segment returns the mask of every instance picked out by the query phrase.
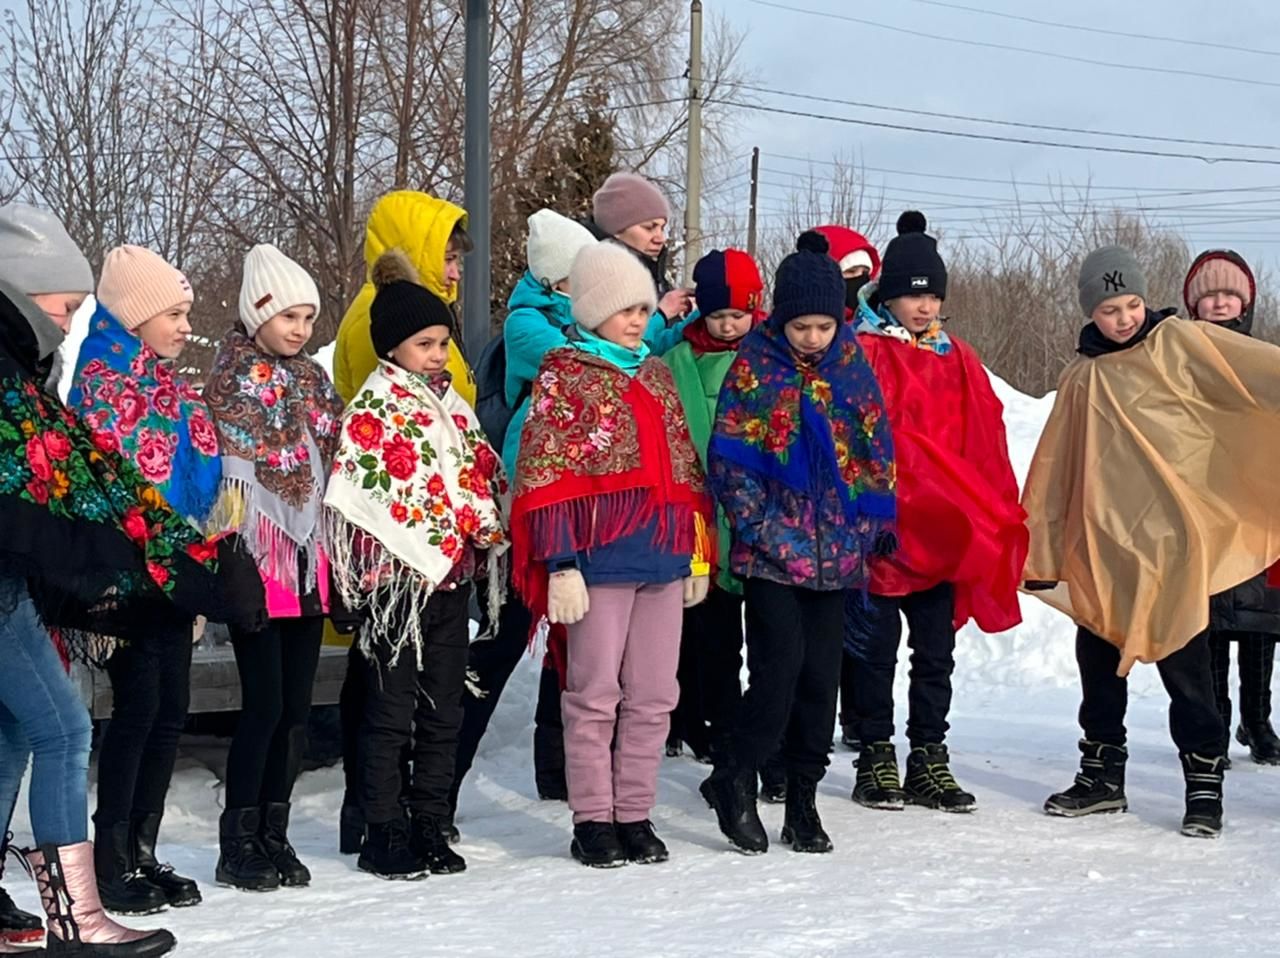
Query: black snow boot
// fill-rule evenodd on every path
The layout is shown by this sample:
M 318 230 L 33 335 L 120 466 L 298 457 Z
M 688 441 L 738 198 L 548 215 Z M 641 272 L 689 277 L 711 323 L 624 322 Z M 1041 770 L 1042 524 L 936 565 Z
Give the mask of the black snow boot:
M 786 801 L 787 789 L 787 777 L 785 765 L 780 756 L 776 754 L 762 766 L 759 773 L 760 783 L 759 798 L 769 804 L 781 804 Z
M 906 800 L 912 804 L 954 813 L 968 813 L 976 809 L 976 798 L 958 785 L 949 767 L 949 755 L 947 747 L 942 744 L 929 744 L 912 748 L 908 754 L 903 789 Z
M 362 809 L 358 805 L 343 803 L 340 812 L 339 839 L 339 854 L 348 855 L 360 854 L 365 834 L 365 821 Z
M 707 803 L 716 813 L 720 830 L 736 848 L 747 854 L 760 854 L 768 851 L 768 837 L 757 811 L 756 772 L 748 768 L 728 766 L 716 770 L 700 785 L 700 791 Z
M 268 803 L 263 806 L 260 839 L 261 847 L 276 869 L 280 877 L 280 884 L 285 887 L 307 887 L 311 880 L 311 874 L 308 868 L 300 862 L 287 837 L 291 803 Z
M 1124 788 L 1127 747 L 1081 740 L 1078 744 L 1082 755 L 1080 769 L 1072 786 L 1067 790 L 1051 795 L 1044 805 L 1045 813 L 1065 817 L 1078 817 L 1095 813 L 1126 812 L 1128 808 Z
M 398 818 L 386 823 L 366 825 L 364 838 L 357 863 L 359 869 L 380 878 L 388 880 L 415 881 L 427 878 L 431 871 L 424 858 L 414 850 L 408 819 Z
M 789 777 L 784 823 L 781 833 L 781 841 L 791 846 L 794 851 L 808 853 L 827 853 L 833 850 L 831 839 L 824 829 L 816 807 L 816 795 L 817 783 L 808 778 Z
M 891 742 L 881 742 L 865 745 L 861 750 L 856 766 L 856 778 L 852 796 L 853 801 L 869 808 L 883 810 L 902 810 L 905 803 L 905 797 L 900 780 L 895 748 Z
M 137 865 L 128 820 L 105 826 L 95 823 L 94 864 L 99 895 L 103 906 L 108 912 L 124 915 L 142 915 L 153 914 L 163 910 L 167 904 L 165 893 L 145 877 Z
M 260 838 L 261 812 L 258 808 L 224 809 L 220 818 L 219 827 L 220 854 L 215 871 L 216 882 L 222 885 L 246 891 L 264 892 L 279 889 L 281 881 L 279 871 L 263 849 Z
M 192 879 L 177 874 L 171 865 L 159 862 L 155 854 L 158 832 L 162 816 L 158 813 L 134 813 L 131 822 L 136 867 L 152 884 L 161 890 L 171 907 L 186 907 L 198 904 L 202 901 L 202 895 L 196 882 Z
M 617 837 L 627 860 L 633 863 L 644 864 L 666 862 L 669 858 L 668 848 L 656 834 L 652 822 L 646 819 L 642 821 L 616 824 Z
M 414 813 L 411 822 L 411 842 L 415 853 L 425 861 L 433 874 L 453 874 L 465 871 L 467 866 L 464 858 L 451 849 L 445 820 L 437 816 Z
M 44 926 L 41 918 L 18 908 L 4 889 L 0 887 L 0 943 L 11 945 L 32 945 L 39 942 L 44 936 Z M 10 850 L 13 837 L 12 833 L 0 833 L 0 878 L 3 877 L 5 859 Z
M 1184 753 L 1180 755 L 1186 787 L 1186 809 L 1181 828 L 1182 835 L 1200 838 L 1218 838 L 1223 828 L 1223 761 L 1221 756 L 1207 757 L 1192 753 Z
M 1252 760 L 1257 764 L 1272 765 L 1280 765 L 1280 740 L 1268 719 L 1247 728 L 1243 723 L 1237 727 L 1235 735 L 1238 742 L 1249 749 Z
M 570 849 L 572 857 L 584 865 L 596 868 L 613 868 L 627 864 L 627 856 L 622 846 L 613 822 L 584 822 L 575 824 Z

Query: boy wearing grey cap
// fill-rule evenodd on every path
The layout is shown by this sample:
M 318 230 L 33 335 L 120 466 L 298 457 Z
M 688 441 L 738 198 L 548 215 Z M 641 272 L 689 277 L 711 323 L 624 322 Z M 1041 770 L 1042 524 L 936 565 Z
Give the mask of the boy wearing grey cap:
M 1113 245 L 1094 251 L 1083 261 L 1078 284 L 1081 309 L 1089 321 L 1080 334 L 1077 359 L 1065 370 L 1023 492 L 1031 543 L 1024 577 L 1026 589 L 1077 622 L 1076 654 L 1082 683 L 1080 769 L 1072 786 L 1046 800 L 1047 814 L 1070 817 L 1128 809 L 1125 793 L 1127 673 L 1135 662 L 1155 663 L 1170 699 L 1170 728 L 1187 782 L 1183 835 L 1211 838 L 1221 834 L 1225 728 L 1214 701 L 1208 644 L 1209 598 L 1267 569 L 1280 559 L 1280 518 L 1274 515 L 1280 482 L 1274 463 L 1280 449 L 1275 423 L 1280 407 L 1275 374 L 1280 350 L 1204 323 L 1187 322 L 1147 307 L 1147 277 L 1131 251 Z

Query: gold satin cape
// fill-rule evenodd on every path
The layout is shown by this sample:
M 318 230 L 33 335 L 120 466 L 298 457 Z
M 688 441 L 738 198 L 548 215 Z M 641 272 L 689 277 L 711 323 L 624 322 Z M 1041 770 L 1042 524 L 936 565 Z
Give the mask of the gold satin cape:
M 1062 374 L 1055 403 L 1032 462 L 1022 501 L 1029 518 L 1030 550 L 1023 580 L 1058 583 L 1054 589 L 1031 593 L 1122 650 L 1119 675 L 1126 675 L 1135 661 L 1155 662 L 1177 651 L 1209 625 L 1209 597 L 1251 578 L 1280 559 L 1280 348 L 1208 324 L 1172 318 L 1160 323 L 1140 345 L 1112 354 L 1075 360 Z

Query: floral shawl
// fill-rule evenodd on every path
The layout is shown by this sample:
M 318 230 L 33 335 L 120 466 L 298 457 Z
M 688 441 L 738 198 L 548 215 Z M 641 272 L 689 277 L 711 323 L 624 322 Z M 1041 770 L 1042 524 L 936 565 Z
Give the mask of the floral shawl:
M 324 370 L 304 354 L 284 359 L 259 349 L 240 326 L 228 334 L 217 354 L 203 395 L 214 415 L 222 451 L 222 495 L 213 519 L 217 530 L 238 532 L 255 558 L 261 573 L 296 593 L 312 591 L 320 559 L 318 552 L 323 494 L 330 467 L 338 444 L 342 403 Z M 299 551 L 304 552 L 308 582 L 298 582 Z
M 237 621 L 218 586 L 215 548 L 198 535 L 103 433 L 95 433 L 41 386 L 48 372 L 34 328 L 49 321 L 21 294 L 0 288 L 0 575 L 24 577 L 46 626 L 63 628 L 74 654 L 87 656 L 89 633 L 127 638 L 141 629 L 151 630 L 152 617 L 139 612 L 139 602 L 171 601 L 192 616 L 203 614 L 217 621 Z
M 708 458 L 719 458 L 816 501 L 834 483 L 849 522 L 870 519 L 886 524 L 895 517 L 893 446 L 880 390 L 849 323 L 838 323 L 836 337 L 821 358 L 812 363 L 798 360 L 779 325 L 771 321 L 747 334 L 722 388 Z
M 325 497 L 328 550 L 335 583 L 348 609 L 369 608 L 371 627 L 361 630 L 360 647 L 368 655 L 375 640 L 389 644 L 393 665 L 406 646 L 412 646 L 422 668 L 422 615 L 431 596 L 464 559 L 467 548 L 489 555 L 490 617 L 496 622 L 504 591 L 505 571 L 497 566 L 508 547 L 502 504 L 508 489 L 500 459 L 485 438 L 473 411 L 451 386 L 448 374 L 431 379 L 388 363 L 380 363 L 345 412 L 338 451 Z
M 75 379 L 68 405 L 77 410 L 101 447 L 116 448 L 136 464 L 145 479 L 156 485 L 173 508 L 199 528 L 207 518 L 216 498 L 221 477 L 217 436 L 209 411 L 200 395 L 185 378 L 175 374 L 172 362 L 163 360 L 136 335 L 124 329 L 111 313 L 99 304 L 90 324 L 90 331 L 79 352 Z
M 632 377 L 604 359 L 569 346 L 548 352 L 534 381 L 529 414 L 521 439 L 512 510 L 513 582 L 538 623 L 545 612 L 548 572 L 536 555 L 545 555 L 550 542 L 565 544 L 575 552 L 605 546 L 655 523 L 655 548 L 710 558 L 715 548 L 709 540 L 711 513 L 703 472 L 669 367 L 651 356 Z

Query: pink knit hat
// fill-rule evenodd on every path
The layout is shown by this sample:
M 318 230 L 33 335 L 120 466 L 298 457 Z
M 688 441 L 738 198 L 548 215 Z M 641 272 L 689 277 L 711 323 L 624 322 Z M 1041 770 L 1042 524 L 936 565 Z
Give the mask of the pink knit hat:
M 610 175 L 602 186 L 593 196 L 593 220 L 609 236 L 616 236 L 630 227 L 650 220 L 659 219 L 670 221 L 671 211 L 668 201 L 659 189 L 645 177 L 631 172 L 618 172 Z
M 192 287 L 185 276 L 156 253 L 144 247 L 125 245 L 111 250 L 105 257 L 96 295 L 98 302 L 114 316 L 126 330 L 134 330 L 150 319 L 180 304 L 194 302 Z

